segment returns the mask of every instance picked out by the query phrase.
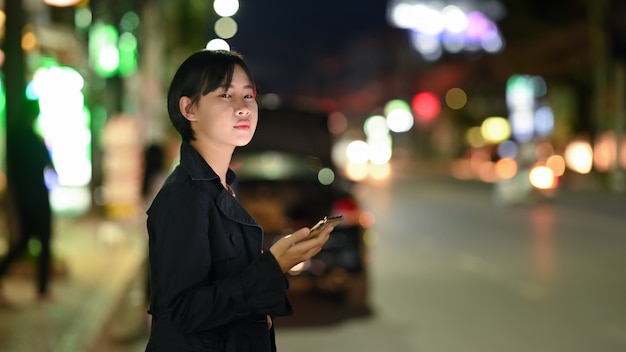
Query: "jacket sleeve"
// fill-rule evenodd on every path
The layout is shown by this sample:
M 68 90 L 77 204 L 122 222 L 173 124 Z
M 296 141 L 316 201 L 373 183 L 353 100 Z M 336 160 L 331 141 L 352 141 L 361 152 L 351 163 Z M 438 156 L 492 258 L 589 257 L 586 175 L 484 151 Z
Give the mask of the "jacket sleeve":
M 159 205 L 150 209 L 148 220 L 152 275 L 154 296 L 158 302 L 152 302 L 156 320 L 164 313 L 169 321 L 183 332 L 190 333 L 215 328 L 239 319 L 250 319 L 272 315 L 284 315 L 292 312 L 286 297 L 287 280 L 270 251 L 263 253 L 249 264 L 240 274 L 225 279 L 212 281 L 209 280 L 213 260 L 208 232 L 210 219 L 206 216 L 208 203 L 197 196 L 198 192 L 179 192 L 169 197 L 162 193 Z

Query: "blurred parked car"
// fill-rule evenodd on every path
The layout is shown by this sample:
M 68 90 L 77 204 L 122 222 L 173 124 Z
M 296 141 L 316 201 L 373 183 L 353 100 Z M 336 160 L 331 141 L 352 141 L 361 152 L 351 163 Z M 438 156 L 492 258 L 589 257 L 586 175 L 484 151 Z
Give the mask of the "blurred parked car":
M 340 214 L 344 216 L 344 221 L 336 227 L 322 251 L 309 261 L 295 267 L 289 272 L 290 292 L 317 290 L 341 295 L 347 304 L 355 308 L 367 308 L 367 278 L 366 247 L 364 241 L 365 228 L 361 223 L 361 208 L 352 193 L 353 183 L 346 180 L 336 171 L 331 158 L 332 136 L 328 128 L 328 116 L 322 113 L 302 111 L 296 109 L 284 108 L 274 110 L 261 108 L 259 112 L 259 122 L 255 136 L 250 144 L 235 151 L 232 165 L 238 176 L 237 197 L 264 229 L 265 249 L 282 236 L 304 226 L 311 227 L 324 217 Z

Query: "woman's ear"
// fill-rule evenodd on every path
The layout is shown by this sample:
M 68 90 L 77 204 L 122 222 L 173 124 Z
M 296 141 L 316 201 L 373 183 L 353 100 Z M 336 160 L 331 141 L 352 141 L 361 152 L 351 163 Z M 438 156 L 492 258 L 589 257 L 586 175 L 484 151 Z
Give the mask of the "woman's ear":
M 181 113 L 187 120 L 191 121 L 195 121 L 196 119 L 195 112 L 193 108 L 193 104 L 191 98 L 187 97 L 188 96 L 184 96 L 179 99 L 179 109 Z

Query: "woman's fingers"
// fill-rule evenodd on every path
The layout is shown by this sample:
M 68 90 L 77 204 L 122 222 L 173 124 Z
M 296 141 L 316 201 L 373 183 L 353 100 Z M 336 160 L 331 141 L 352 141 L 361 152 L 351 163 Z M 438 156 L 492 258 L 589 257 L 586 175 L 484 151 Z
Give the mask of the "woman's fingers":
M 304 228 L 282 238 L 271 247 L 270 251 L 274 256 L 284 272 L 288 271 L 295 265 L 308 259 L 320 252 L 323 246 L 328 239 L 330 233 L 333 229 L 331 225 L 313 237 L 309 238 L 310 229 Z

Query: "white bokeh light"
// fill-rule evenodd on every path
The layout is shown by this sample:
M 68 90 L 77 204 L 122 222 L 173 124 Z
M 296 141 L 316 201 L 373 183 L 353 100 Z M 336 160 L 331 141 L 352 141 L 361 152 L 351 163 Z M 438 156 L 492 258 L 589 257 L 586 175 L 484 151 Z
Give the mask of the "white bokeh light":
M 206 48 L 208 50 L 230 50 L 230 46 L 225 40 L 221 39 L 213 39 L 207 43 Z
M 234 15 L 239 9 L 239 0 L 214 0 L 214 9 L 219 16 L 225 17 L 229 17 Z

